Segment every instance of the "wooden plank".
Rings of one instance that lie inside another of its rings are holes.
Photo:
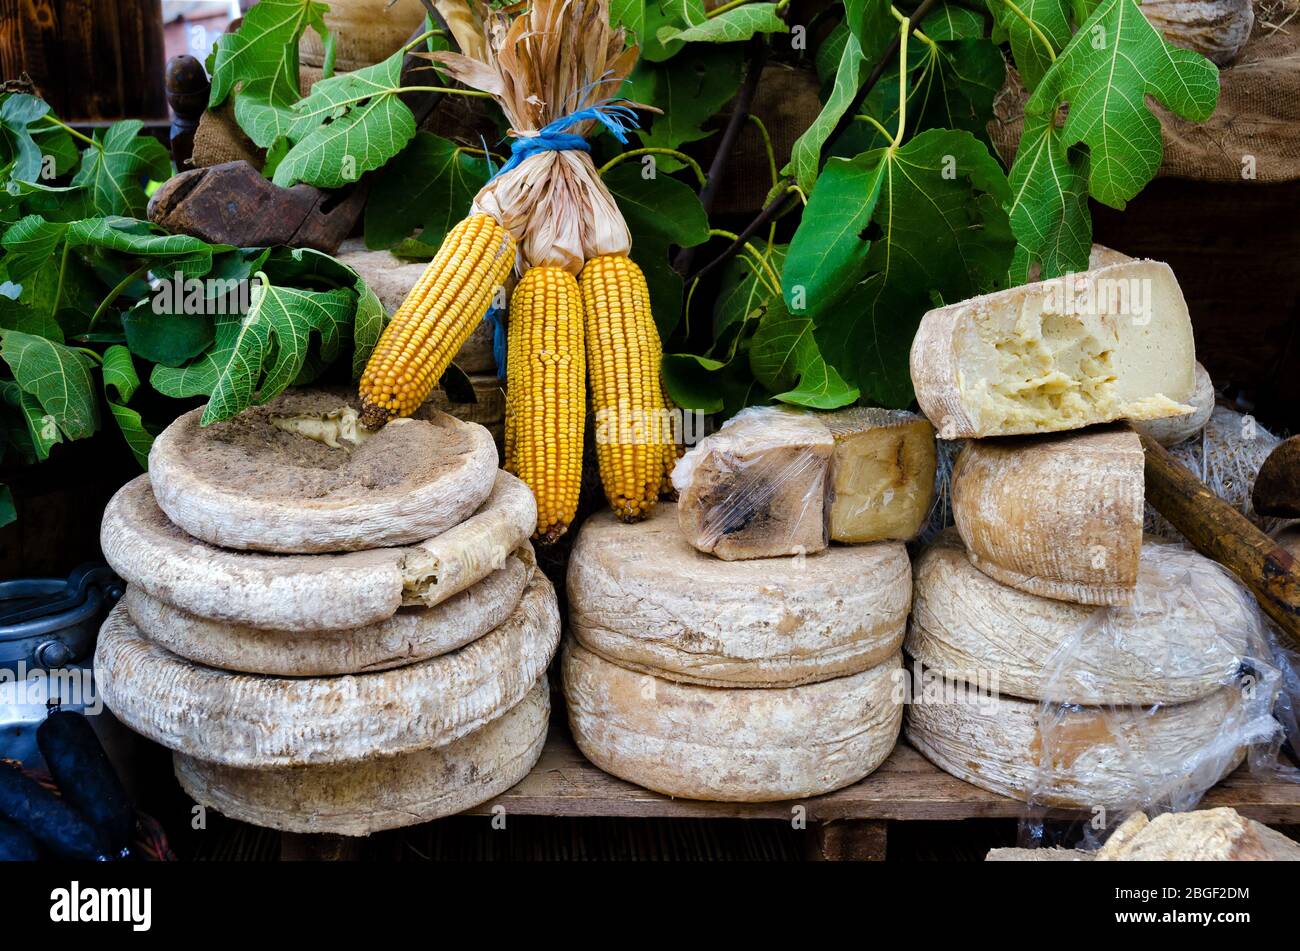
[[[674,799],[641,788],[600,771],[584,759],[562,729],[554,727],[541,758],[531,774],[505,794],[468,812],[483,816],[499,805],[510,815],[746,818],[790,821],[800,807],[808,823],[850,820],[957,820],[973,818],[1020,818],[1026,814],[1026,804],[978,788],[941,771],[902,742],[876,772],[851,787],[808,800],[770,803],[722,803]],[[1271,824],[1300,823],[1300,784],[1247,774],[1242,768],[1209,793],[1203,803],[1207,806],[1233,806],[1246,816]]]
[[[886,861],[888,822],[871,820],[844,820],[846,821],[819,823],[814,829],[814,848],[810,850],[809,859],[816,861]]]

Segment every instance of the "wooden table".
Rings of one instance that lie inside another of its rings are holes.
[[[777,821],[805,821],[814,832],[812,858],[882,860],[886,855],[888,823],[902,821],[1024,817],[1027,805],[979,788],[944,773],[902,742],[879,769],[857,784],[830,794],[799,801],[764,803],[727,803],[686,800],[663,796],[608,775],[589,763],[576,749],[563,726],[554,726],[539,762],[525,779],[502,795],[467,812],[471,815],[491,815],[502,808],[506,815],[599,817],[755,819]],[[1209,792],[1201,807],[1231,806],[1248,817],[1273,825],[1300,823],[1300,784],[1283,779],[1249,775],[1242,767]],[[1079,818],[1085,815],[1055,811],[1052,817]]]

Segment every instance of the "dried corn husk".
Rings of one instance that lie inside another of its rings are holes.
[[[454,79],[492,95],[504,110],[514,137],[534,137],[546,126],[577,111],[604,104],[618,94],[639,53],[635,47],[625,49],[624,30],[610,28],[607,0],[540,0],[517,17],[479,7],[485,41],[481,56],[444,52],[430,54]],[[625,221],[586,151],[568,150],[536,152],[494,178],[476,196],[470,213],[489,213],[513,234],[519,247],[519,272],[531,266],[559,266],[576,275],[589,257],[628,253],[631,238]],[[586,135],[595,123],[585,119],[565,128],[569,134]]]

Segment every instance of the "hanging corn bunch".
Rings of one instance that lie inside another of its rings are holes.
[[[374,430],[393,418],[410,415],[422,404],[491,305],[494,296],[500,292],[515,262],[515,240],[492,216],[475,212],[450,231],[431,262],[387,325],[362,375],[359,387],[362,424]]]
[[[511,159],[476,197],[471,211],[500,222],[516,241],[523,275],[511,301],[507,364],[506,467],[530,485],[539,503],[538,538],[551,541],[565,532],[578,506],[586,399],[585,372],[589,368],[600,474],[610,506],[621,519],[644,518],[657,500],[667,464],[674,460],[659,375],[661,349],[643,273],[628,257],[631,236],[618,207],[595,171],[584,136],[600,123],[624,143],[627,124],[636,118],[626,106],[610,105],[636,61],[637,49],[625,49],[624,31],[610,27],[607,1],[538,0],[517,16],[480,9],[486,46],[475,56],[443,52],[431,54],[456,80],[495,96],[508,118],[514,138]]]

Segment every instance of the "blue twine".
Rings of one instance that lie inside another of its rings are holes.
[[[562,151],[573,150],[591,152],[590,145],[583,136],[566,132],[568,128],[586,121],[600,122],[621,144],[627,144],[627,131],[638,126],[635,112],[621,100],[610,99],[560,118],[541,128],[535,136],[521,136],[514,139],[511,146],[511,157],[492,177],[496,177],[516,167],[530,156],[546,151]]]
[[[484,320],[492,322],[493,332],[493,339],[492,346],[494,358],[496,362],[498,379],[505,379],[507,372],[507,356],[506,329],[504,319],[504,309],[494,304],[490,307],[485,315]]]
[[[521,164],[527,157],[546,151],[578,150],[590,153],[591,147],[583,136],[565,132],[571,126],[588,121],[600,122],[621,144],[628,144],[627,131],[638,127],[636,114],[629,106],[621,104],[627,100],[610,99],[560,118],[546,125],[534,136],[517,137],[512,142],[510,159],[490,176],[493,179]],[[505,379],[507,366],[506,332],[503,309],[493,304],[484,315],[484,321],[493,321],[493,353],[498,367],[498,379]],[[487,162],[491,170],[490,156]]]

